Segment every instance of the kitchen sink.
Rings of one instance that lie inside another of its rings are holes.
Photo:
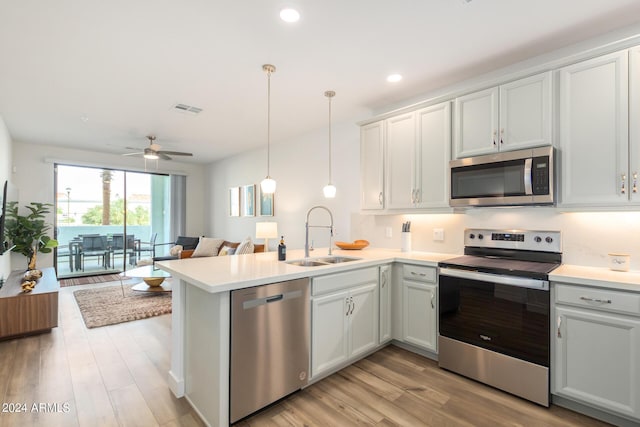
[[[287,261],[285,263],[298,266],[309,267],[320,266],[333,264],[354,261],[362,259],[356,257],[334,256],[326,256],[328,257],[316,258],[309,258]]]
[[[355,257],[335,256],[331,256],[329,257],[319,258],[318,261],[333,264],[354,261],[362,259],[360,258]]]
[[[327,265],[327,263],[308,259],[303,259],[299,260],[296,260],[286,261],[287,265],[288,264],[299,266],[309,267],[316,266],[320,266]]]

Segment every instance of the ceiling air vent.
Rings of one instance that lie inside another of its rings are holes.
[[[192,115],[196,115],[203,111],[202,109],[197,107],[191,106],[184,104],[176,104],[173,106],[173,110],[177,112],[184,113]]]

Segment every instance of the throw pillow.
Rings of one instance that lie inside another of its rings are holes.
[[[218,256],[232,255],[236,252],[236,248],[232,248],[228,246],[223,246],[220,250],[218,254]]]
[[[245,254],[250,254],[254,252],[254,245],[251,239],[251,237],[248,237],[242,241],[237,248],[235,252],[236,255]]]
[[[224,241],[224,239],[216,238],[210,238],[202,237],[199,242],[192,256],[193,257],[207,257],[216,256],[220,247]]]
[[[169,252],[171,256],[179,256],[179,253],[183,250],[183,246],[181,245],[176,245],[172,247],[171,247]]]

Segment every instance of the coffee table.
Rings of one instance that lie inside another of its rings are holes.
[[[149,265],[125,271],[119,274],[120,278],[123,295],[124,297],[124,290],[122,282],[124,278],[140,278],[144,281],[137,284],[132,287],[132,290],[142,292],[170,292],[172,291],[170,283],[165,282],[164,279],[171,276],[170,274],[160,269],[156,269],[151,265]]]

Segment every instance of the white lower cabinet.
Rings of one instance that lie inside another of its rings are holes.
[[[402,300],[403,341],[429,351],[437,352],[437,277],[435,268],[411,265],[403,265]]]
[[[640,294],[636,294],[614,290],[591,288],[561,284],[555,284],[555,321],[553,325],[554,349],[552,357],[552,393],[578,402],[596,407],[608,412],[636,420],[640,420]]]
[[[379,292],[379,343],[384,344],[392,339],[392,267],[391,265],[383,265],[379,267],[379,281],[380,285]]]
[[[312,355],[311,379],[313,379],[365,354],[378,346],[379,303],[378,298],[378,267],[363,269],[313,278],[312,283]]]

